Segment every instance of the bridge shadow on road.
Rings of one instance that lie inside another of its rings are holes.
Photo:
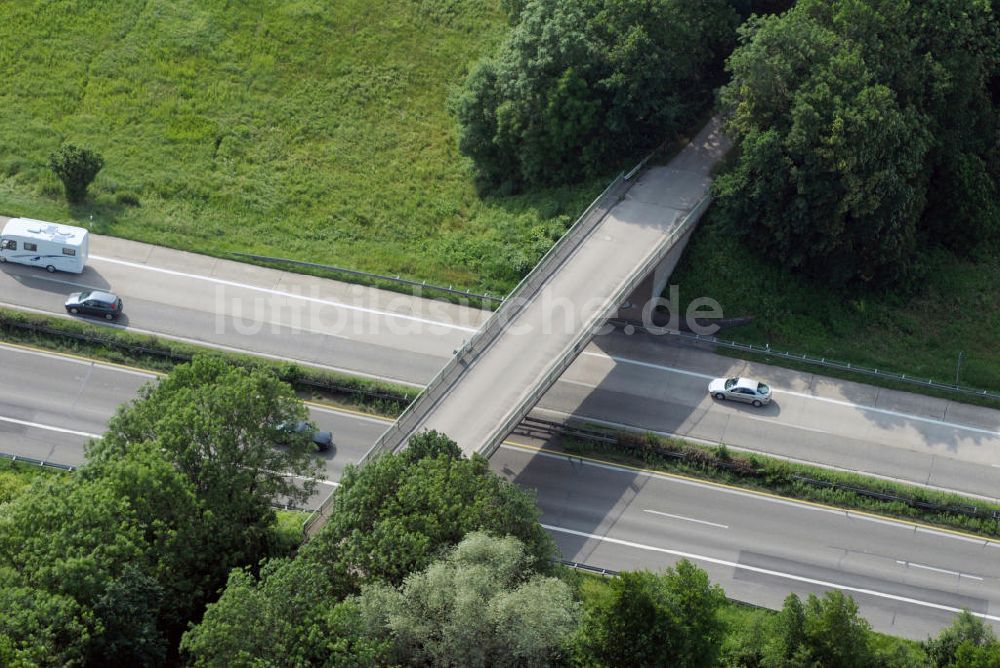
[[[515,432],[491,459],[491,468],[519,486],[536,494],[538,506],[542,513],[541,523],[547,526],[564,559],[604,568],[621,568],[620,561],[613,563],[596,554],[603,545],[599,538],[608,534],[650,480],[648,476],[624,467],[605,467],[565,451],[558,435],[541,440]],[[665,556],[663,566],[673,563]],[[528,448],[515,446],[511,443],[526,444]]]

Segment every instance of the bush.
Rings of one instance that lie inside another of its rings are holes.
[[[50,155],[49,162],[52,169],[62,182],[64,187],[67,200],[71,203],[81,203],[86,197],[87,189],[104,165],[104,160],[99,154],[86,148],[78,147],[72,144],[64,144],[59,150]]]

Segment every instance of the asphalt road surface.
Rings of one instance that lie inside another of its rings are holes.
[[[491,467],[503,476],[537,492],[543,522],[567,559],[613,570],[660,569],[686,557],[699,565],[734,598],[777,609],[789,591],[803,594],[841,588],[853,596],[876,629],[920,640],[947,625],[955,611],[966,607],[998,626],[1000,611],[1000,545],[992,541],[961,536],[902,523],[772,498],[739,490],[570,457],[538,449],[538,444],[507,443],[491,458]],[[130,399],[151,375],[102,364],[0,346],[4,382],[0,384],[0,451],[73,464],[82,463],[84,442],[102,432],[107,420],[119,404]],[[384,420],[313,406],[312,417],[322,428],[334,431],[336,450],[325,455],[326,479],[335,483],[343,467],[361,457],[385,426]],[[333,488],[328,483],[318,492],[317,501]]]
[[[584,420],[681,436],[996,500],[1000,489],[1000,411],[736,360],[671,342],[668,337],[615,332],[597,337],[540,403],[538,417],[566,419],[571,415]],[[0,303],[64,316],[65,295],[84,286],[114,288],[125,300],[126,319],[117,326],[419,385],[429,380],[487,315],[481,311],[105,237],[94,237],[91,264],[81,276],[47,274],[43,269],[0,264]],[[709,377],[747,374],[771,384],[775,402],[763,409],[713,402],[705,392]]]

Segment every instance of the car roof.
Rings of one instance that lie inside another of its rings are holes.
[[[759,384],[759,382],[753,379],[740,377],[737,381],[736,387],[749,389],[756,390]]]
[[[117,301],[118,297],[112,293],[101,291],[91,291],[82,293],[81,297],[90,300],[96,300],[106,302],[113,302]]]

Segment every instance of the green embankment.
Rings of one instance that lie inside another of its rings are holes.
[[[849,297],[808,280],[754,254],[738,239],[712,221],[711,213],[696,232],[670,282],[679,286],[683,311],[692,299],[706,295],[720,302],[725,317],[754,316],[753,323],[724,330],[717,335],[747,343],[771,345],[775,350],[786,350],[953,384],[961,352],[960,382],[965,386],[1000,391],[1000,296],[995,277],[1000,269],[1000,257],[987,251],[978,260],[959,260],[943,252],[929,259],[925,281],[911,298],[890,294]],[[810,367],[822,374],[837,375],[820,367]],[[920,391],[918,387],[899,385],[900,389]],[[947,395],[962,402],[962,395]]]
[[[366,0],[233,3],[216,0],[55,2],[6,3],[0,32],[0,213],[90,224],[94,231],[207,253],[238,251],[304,260],[506,293],[601,189],[606,179],[512,197],[478,197],[468,162],[457,153],[456,124],[447,100],[472,63],[501,39],[508,25],[497,0]],[[65,141],[87,145],[103,155],[106,165],[91,188],[92,200],[79,208],[65,205],[60,184],[47,166],[47,156]]]

